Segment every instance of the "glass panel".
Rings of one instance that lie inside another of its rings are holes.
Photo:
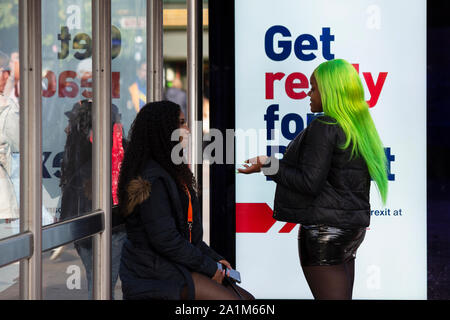
[[[126,138],[131,125],[137,113],[146,102],[147,70],[146,53],[146,0],[123,1],[119,0],[113,0],[111,5],[112,25],[112,111],[113,138],[112,149],[112,184],[113,204],[118,205],[117,187],[121,162],[123,158]],[[118,274],[122,246],[126,236],[124,225],[113,227],[111,250],[112,254],[111,259],[112,264],[111,273],[114,299],[121,299],[122,295],[120,280]],[[113,214],[113,226],[116,221]]]
[[[123,1],[119,0],[113,0],[112,5],[112,76],[112,103],[117,106],[119,114],[119,119],[123,126],[125,138],[137,113],[146,102],[146,54],[147,56],[146,43],[147,39],[146,32],[146,0]],[[112,113],[115,114],[115,108],[113,107]]]
[[[92,291],[92,252],[89,248],[92,238],[88,238],[57,248],[59,249],[44,252],[42,256],[43,281],[43,299],[56,300],[82,300],[91,299],[90,294]]]
[[[187,8],[186,1],[174,1],[165,0],[163,4],[163,14],[164,32],[163,36],[164,76],[164,99],[172,101],[179,104],[187,117],[187,33]],[[209,53],[208,30],[208,1],[203,1],[203,59],[203,135],[207,134],[210,128],[209,123]],[[210,164],[209,159],[204,158],[202,169],[202,196],[203,220],[204,242],[209,243],[210,222],[209,217],[209,206]],[[203,147],[207,146],[203,143]]]
[[[18,41],[19,37],[18,32],[18,1],[0,1],[0,112],[0,238],[6,237],[19,233],[19,203],[20,205],[19,194],[20,187],[19,180],[20,175],[19,136],[19,55],[18,50],[19,46]],[[2,279],[0,274],[0,282]]]
[[[19,81],[20,77],[19,56],[18,0],[0,1],[0,239],[20,233],[20,199],[19,195],[20,189],[20,165],[19,144],[20,140],[19,113]],[[19,262],[0,268],[0,299],[20,299],[18,279],[19,281]]]
[[[19,273],[19,262],[16,262],[0,268],[0,300],[16,300],[20,299]]]
[[[57,250],[53,250],[43,253],[43,298],[50,300],[81,300],[92,299],[92,282],[93,266],[92,243],[92,237],[90,237],[58,248]],[[116,275],[115,286],[113,290],[113,299],[122,300],[122,294],[120,281],[117,281],[118,273],[118,269],[114,274]],[[113,259],[118,262],[118,257],[114,255],[117,250],[113,250]]]
[[[92,211],[92,72],[92,11],[91,0],[42,0],[42,69],[43,79],[42,105],[43,195],[43,217],[42,224],[46,225],[76,217]],[[90,279],[92,272],[92,253],[91,238],[84,240],[43,253],[43,298],[48,299],[87,299],[92,296],[91,285],[88,290],[86,277]]]
[[[91,0],[43,0],[42,5],[42,69],[43,77],[42,110],[43,132],[42,130],[43,170],[43,226],[59,221],[90,212],[92,208],[92,184],[91,180],[92,154],[92,123],[91,119],[92,79],[92,45],[91,36],[92,32],[91,5]]]
[[[187,119],[188,115],[187,104],[187,18],[187,7],[185,2],[164,1],[163,6],[163,65],[164,71],[163,73],[164,99],[178,103]]]

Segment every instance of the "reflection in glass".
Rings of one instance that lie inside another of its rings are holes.
[[[2,1],[0,25],[0,239],[18,234],[20,230],[20,198],[19,194],[20,188],[20,151],[19,144],[20,140],[19,93],[19,85],[20,75],[18,45],[18,1]],[[0,299],[19,299],[19,261],[0,268]]]
[[[52,252],[44,252],[42,258],[43,280],[43,299],[52,300],[84,300],[89,299],[88,286],[88,282],[86,278],[87,272],[82,260],[75,248],[73,243],[72,243],[65,246],[65,248],[55,260],[51,258]],[[89,270],[92,274],[92,265]],[[90,238],[86,240],[90,242]]]
[[[92,144],[89,140],[90,136],[89,128],[91,120],[85,117],[90,117],[90,111],[83,113],[84,108],[79,108],[80,101],[92,99],[92,25],[91,0],[43,0],[42,5],[42,108],[43,194],[43,224],[44,225],[85,214],[91,211],[91,170],[87,168],[91,163]],[[64,199],[64,211],[62,207]]]
[[[125,138],[137,113],[147,101],[147,94],[146,90],[147,82],[146,43],[147,39],[146,30],[146,0],[123,1],[119,0],[113,0],[111,4],[112,34],[112,102],[118,107],[124,131]]]
[[[54,217],[54,221],[62,221],[91,212],[92,208],[92,104],[92,2],[88,0],[63,0],[59,1],[45,0],[42,3],[42,34],[43,104],[43,202],[48,212]],[[116,190],[121,161],[123,157],[125,142],[125,133],[139,109],[133,107],[130,88],[137,75],[131,66],[140,67],[146,54],[139,56],[140,48],[145,49],[145,24],[142,24],[142,14],[145,19],[145,1],[113,1],[112,13],[119,11],[120,16],[112,20],[112,41],[111,45],[112,67],[111,97],[112,133],[112,204],[117,204]],[[74,242],[72,249],[81,259],[88,295],[88,299],[92,299],[92,238]],[[112,233],[112,288],[117,287],[121,248],[125,237],[124,227],[115,227]],[[48,259],[57,265],[70,248],[62,246],[50,252]],[[145,102],[145,91],[138,90],[138,98]],[[139,22],[133,25],[134,15]]]
[[[20,171],[19,140],[20,142],[19,121],[19,81],[20,75],[18,45],[18,5],[17,1],[2,1],[2,16],[9,17],[0,19],[0,239],[6,237],[19,233],[19,218],[20,213],[19,208],[20,203],[19,194],[20,185],[19,183]]]
[[[92,109],[92,101],[85,99],[75,103],[70,111],[64,112],[68,119],[68,124],[64,131],[67,135],[61,164],[61,174],[60,183],[62,195],[61,198],[61,209],[60,220],[69,219],[88,212],[92,211]]]
[[[43,253],[43,281],[44,285],[43,292],[43,298],[47,300],[83,300],[92,299],[92,272],[93,268],[92,259],[92,252],[83,248],[80,252],[79,247],[82,242],[91,243],[91,237],[74,244],[69,244],[57,259],[51,260],[51,252],[47,252]],[[114,299],[122,299],[120,281],[113,289],[113,295]]]
[[[112,107],[111,111],[112,117],[112,173],[112,193],[113,205],[118,205],[117,190],[120,168],[126,146],[126,138],[131,125],[136,115],[145,104],[147,100],[146,88],[147,84],[146,41],[146,0],[123,1],[113,0],[111,6],[112,32],[112,85]],[[126,238],[124,225],[115,225],[115,218],[113,212],[113,226],[111,250],[111,264],[112,287],[116,289],[112,291],[113,299],[120,299],[122,295],[118,284],[118,275],[122,245]]]
[[[43,0],[41,9],[42,17],[42,71],[43,75],[42,102],[43,200],[43,216],[49,216],[47,220],[43,220],[43,225],[73,218],[92,212],[92,99],[92,5],[91,0]],[[91,298],[92,294],[91,286],[87,280],[92,275],[92,261],[91,237],[45,253],[43,259],[43,291],[45,299],[54,299],[53,287],[68,293],[67,299]],[[81,288],[85,289],[84,293],[80,296]]]
[[[62,191],[61,204],[61,219],[69,219],[81,214],[92,210],[92,101],[85,99],[75,104],[70,112],[66,112],[69,122],[66,131],[67,136],[61,168],[61,187]],[[123,158],[124,150],[123,131],[117,106],[113,104],[111,110],[113,134],[112,157],[112,195],[116,193],[120,165]],[[93,260],[92,256],[93,250],[92,238],[75,241],[74,246],[85,268],[88,287],[88,298],[93,299],[92,280]],[[121,250],[125,235],[123,226],[117,226],[112,233],[111,256],[112,266],[112,289],[117,284]],[[58,257],[63,247],[61,247],[54,252],[50,258],[54,260]],[[113,204],[118,204],[117,197],[113,195]],[[114,291],[112,296],[114,300]]]

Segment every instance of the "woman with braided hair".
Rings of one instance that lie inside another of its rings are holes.
[[[198,190],[194,176],[186,164],[171,159],[172,152],[180,145],[186,147],[189,129],[179,105],[169,101],[147,103],[139,112],[130,130],[128,143],[120,173],[118,189],[120,211],[126,221],[127,239],[122,250],[120,274],[124,299],[195,299],[200,300],[223,299],[228,300],[253,298],[247,291],[225,280],[225,272],[218,269],[218,262],[231,269],[231,265],[227,261],[201,240],[203,235],[201,209],[197,195]],[[178,141],[173,141],[171,137],[177,129],[181,133]]]

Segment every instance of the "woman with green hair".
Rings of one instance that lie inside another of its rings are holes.
[[[303,272],[315,299],[352,299],[356,251],[364,239],[366,229],[370,221],[370,187],[372,179],[377,186],[382,202],[386,203],[388,186],[386,157],[383,146],[369,111],[369,107],[364,98],[364,90],[358,74],[354,67],[344,59],[335,59],[320,64],[310,77],[311,88],[309,92],[311,112],[324,112],[309,124],[288,146],[282,160],[273,157],[261,156],[249,159],[239,172],[247,174],[261,171],[277,183],[275,196],[273,217],[277,220],[300,224],[298,242],[299,257]]]

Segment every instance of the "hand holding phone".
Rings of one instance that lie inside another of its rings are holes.
[[[239,283],[241,283],[241,279],[240,274],[238,271],[231,268],[226,268],[222,263],[218,262],[217,261],[218,269],[221,270],[226,270],[226,276],[227,276],[235,281]]]

